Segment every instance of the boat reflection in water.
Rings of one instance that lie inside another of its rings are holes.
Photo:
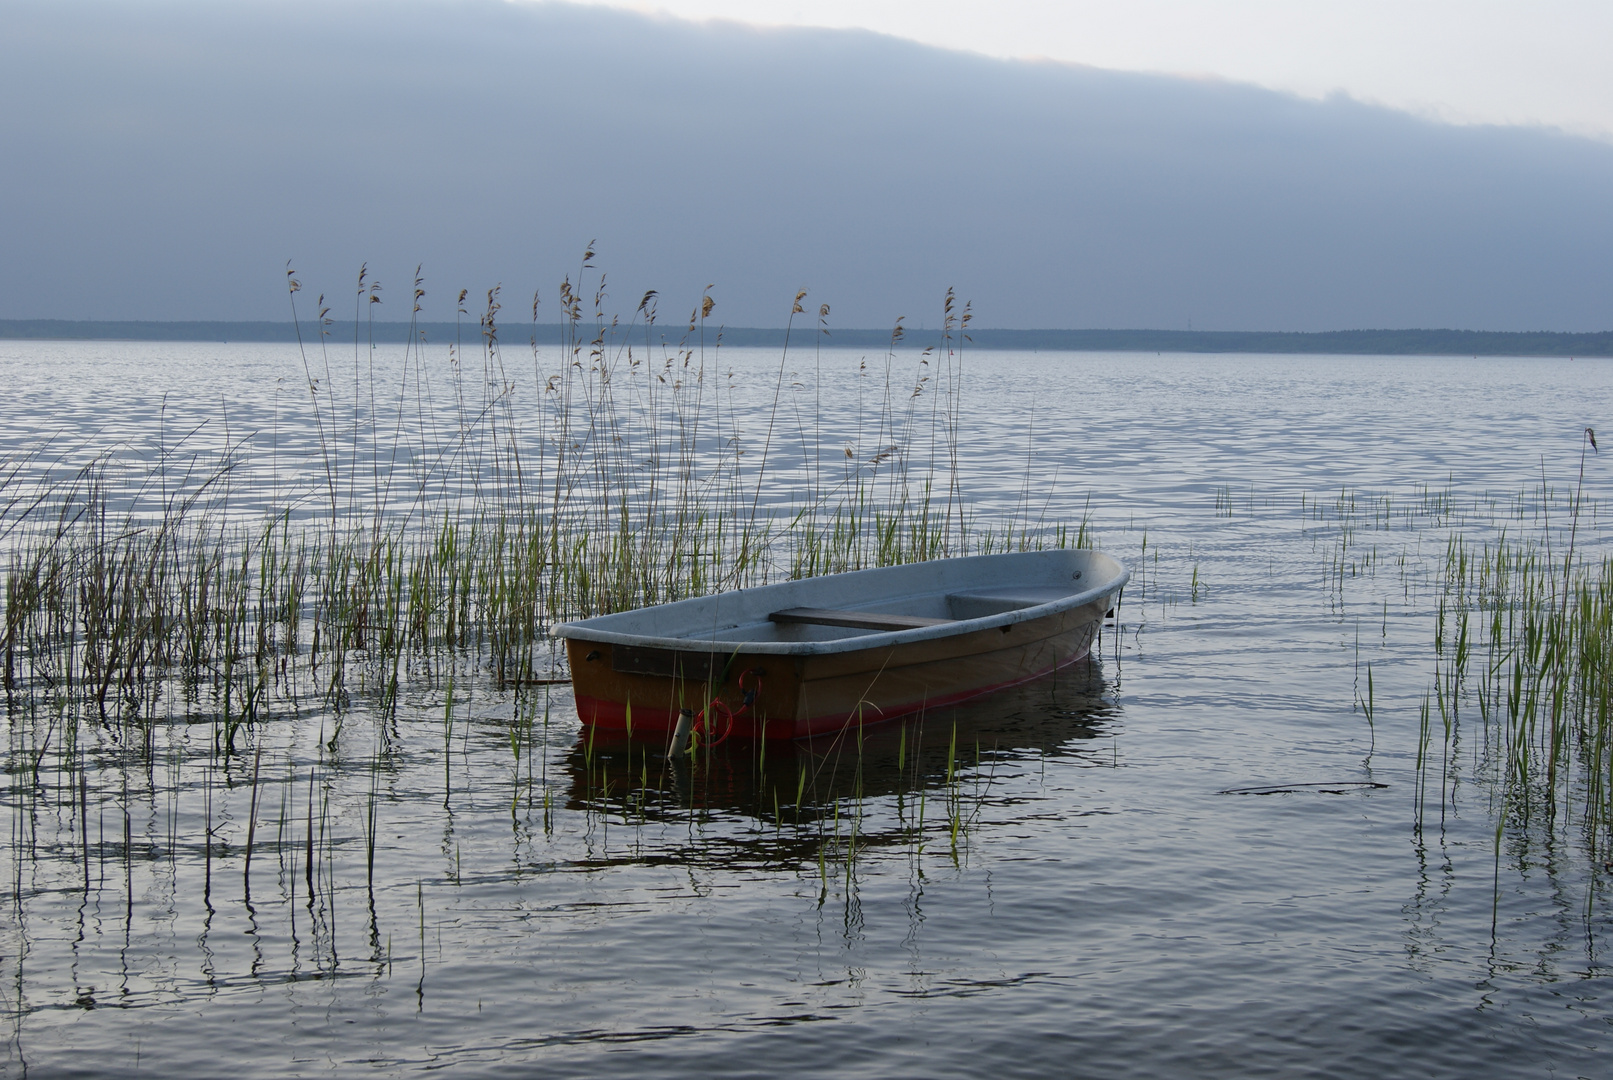
[[[1120,710],[1100,661],[1089,657],[1047,676],[968,702],[870,728],[848,724],[842,732],[788,742],[736,739],[706,750],[669,755],[658,741],[633,740],[599,727],[585,728],[567,757],[569,808],[595,815],[610,835],[607,845],[615,857],[637,860],[733,864],[735,860],[765,864],[844,858],[863,848],[950,839],[954,848],[985,800],[1006,797],[992,790],[994,781],[1050,758],[1086,758],[1107,766]]]

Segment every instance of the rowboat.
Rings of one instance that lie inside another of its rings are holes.
[[[1092,550],[1062,549],[944,559],[788,581],[638,609],[557,625],[553,633],[565,640],[579,718],[596,731],[670,740],[680,749],[692,735],[711,745],[728,738],[801,739],[943,707],[1035,679],[1085,657],[1130,574],[1116,559]]]

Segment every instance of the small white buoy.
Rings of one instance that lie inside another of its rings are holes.
[[[674,731],[668,751],[669,757],[676,757],[685,753],[689,745],[693,719],[693,711],[686,708],[681,710]]]

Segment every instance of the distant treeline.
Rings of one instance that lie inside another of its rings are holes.
[[[1033,351],[1223,353],[1613,357],[1613,331],[1589,333],[1468,331],[1460,330],[1362,330],[1310,332],[1133,330],[1021,330],[970,328],[970,344],[975,348]],[[291,322],[0,320],[0,340],[276,341],[297,341],[297,330]],[[739,346],[780,347],[786,332],[778,328],[719,327],[708,324],[705,342]],[[505,344],[557,344],[565,340],[562,324],[509,323],[498,328],[499,339]],[[823,345],[865,349],[885,348],[891,341],[891,330],[833,329],[822,338]],[[481,328],[474,320],[459,324],[435,322],[418,324],[416,328],[430,343],[479,342]],[[407,323],[378,322],[357,326],[357,339],[400,344],[408,334]],[[662,324],[653,330],[651,340],[675,345],[683,336],[683,326]],[[907,346],[933,344],[940,331],[909,328],[903,341]],[[355,324],[338,322],[327,328],[331,341],[354,341]],[[611,330],[607,337],[620,341],[644,341],[644,328],[640,327]],[[803,345],[814,340],[815,328],[810,324],[795,328],[792,340]],[[311,323],[302,327],[303,340],[313,343],[318,333]],[[579,330],[585,343],[598,333],[590,323]]]

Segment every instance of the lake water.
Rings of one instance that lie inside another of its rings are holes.
[[[519,704],[534,723],[529,750],[511,753],[517,699],[487,683],[407,688],[395,723],[310,709],[263,727],[260,757],[214,758],[207,724],[165,726],[139,764],[111,730],[87,727],[94,788],[28,769],[42,717],[11,712],[6,796],[9,836],[0,941],[5,1076],[450,1074],[1219,1077],[1607,1077],[1613,1033],[1608,874],[1567,831],[1511,821],[1496,838],[1498,795],[1479,766],[1483,733],[1466,718],[1435,810],[1417,816],[1419,710],[1433,675],[1434,591],[1447,537],[1560,526],[1587,425],[1602,428],[1613,393],[1613,362],[1580,360],[978,353],[963,357],[963,487],[983,519],[1022,504],[1046,522],[1092,520],[1100,546],[1134,569],[1119,616],[1088,666],[834,751],[740,748],[694,771],[582,741],[564,685]],[[61,427],[69,458],[101,443],[147,448],[161,429],[274,441],[273,483],[316,490],[302,365],[293,346],[0,342],[0,445],[22,447]],[[833,449],[870,384],[861,353],[829,351],[789,362],[792,402],[812,396]],[[778,354],[725,349],[740,416],[758,416],[775,394]],[[1612,463],[1591,457],[1578,544],[1605,548]],[[254,762],[262,775],[249,892],[242,858]],[[373,885],[365,845],[370,790],[377,791]],[[1358,705],[1371,664],[1374,721]],[[379,352],[380,385],[402,360]]]

